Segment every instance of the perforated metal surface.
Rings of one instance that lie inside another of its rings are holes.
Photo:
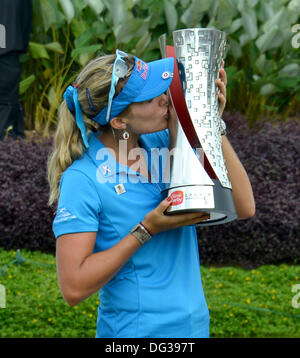
[[[187,105],[194,127],[204,151],[222,186],[231,189],[231,184],[229,180],[226,166],[222,151],[221,129],[219,112],[218,110],[219,106],[218,102],[216,81],[224,54],[226,42],[226,37],[225,33],[214,29],[185,29],[173,32],[174,46],[182,85]]]

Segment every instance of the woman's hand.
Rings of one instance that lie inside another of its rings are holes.
[[[226,102],[226,94],[227,76],[224,67],[224,60],[222,63],[222,66],[219,71],[219,79],[216,80],[216,83],[219,89],[218,95],[219,105],[219,113],[221,117],[225,108]]]
[[[205,212],[189,213],[170,215],[164,215],[165,211],[171,206],[172,202],[172,198],[170,196],[164,200],[153,210],[147,214],[142,222],[144,225],[153,235],[160,232],[177,228],[182,226],[193,225],[197,224],[201,221],[209,219],[210,215]]]

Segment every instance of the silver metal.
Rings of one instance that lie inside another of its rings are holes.
[[[224,32],[213,29],[194,28],[173,31],[174,46],[182,90],[192,124],[199,143],[199,148],[192,148],[179,120],[175,129],[170,132],[170,140],[172,151],[170,157],[170,166],[166,173],[165,181],[168,192],[173,198],[173,203],[167,214],[177,214],[183,212],[193,212],[204,211],[210,213],[210,219],[198,223],[203,226],[222,224],[231,221],[237,218],[231,190],[231,184],[229,180],[222,149],[222,141],[221,136],[222,130],[217,93],[218,89],[216,84],[225,50],[226,36]],[[162,57],[166,57],[166,36],[162,35],[159,39]],[[210,174],[205,170],[204,156],[206,157],[215,175]],[[179,117],[178,109],[174,104],[175,111]],[[168,91],[172,100],[172,92]]]
[[[150,234],[140,223],[136,225],[135,225],[133,229],[130,232],[140,243],[142,245],[151,239],[152,236]]]
[[[221,127],[221,134],[222,136],[227,134],[227,127],[225,121],[221,118],[220,117]]]

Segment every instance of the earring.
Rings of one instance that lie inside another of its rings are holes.
[[[122,136],[124,140],[128,140],[129,138],[129,133],[126,131],[124,131],[122,135]]]

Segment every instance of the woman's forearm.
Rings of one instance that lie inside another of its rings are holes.
[[[227,137],[224,135],[222,138],[222,146],[224,158],[226,162],[226,165],[228,172],[229,179],[232,185],[232,192],[234,201],[236,208],[237,214],[239,219],[242,219],[252,217],[255,213],[255,203],[252,189],[251,184],[245,169],[244,168],[237,155],[231,145]]]

